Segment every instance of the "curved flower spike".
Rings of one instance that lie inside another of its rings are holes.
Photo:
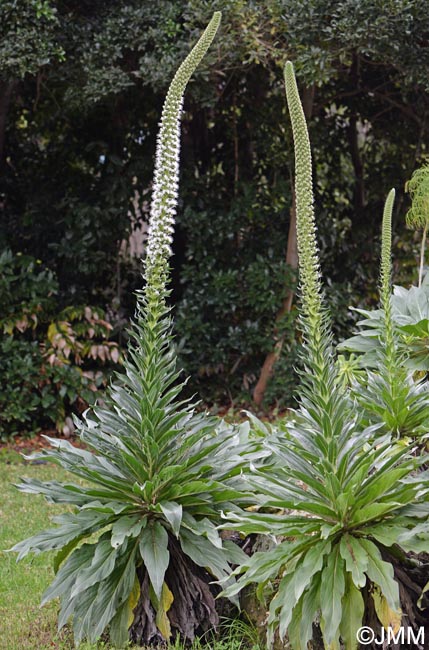
[[[180,121],[183,103],[183,96],[188,82],[199,63],[207,51],[215,36],[220,23],[221,13],[215,12],[210,22],[197,43],[177,71],[169,88],[163,107],[157,144],[153,190],[149,226],[149,233],[144,275],[146,280],[145,295],[148,302],[159,305],[164,303],[169,269],[168,261],[171,254],[171,247],[178,193],[180,137]]]
[[[312,184],[312,168],[310,142],[303,108],[300,100],[292,63],[287,61],[284,72],[286,95],[292,126],[294,143],[295,159],[297,231],[297,238],[300,268],[300,284],[303,314],[306,318],[313,318],[322,313],[322,296],[320,268],[316,238],[316,229],[313,203],[314,203]]]

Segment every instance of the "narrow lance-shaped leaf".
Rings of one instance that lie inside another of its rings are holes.
[[[128,639],[128,630],[134,619],[134,615],[133,611],[137,604],[141,593],[139,580],[136,576],[132,590],[128,598],[124,603],[117,611],[109,625],[109,637],[114,646],[120,648],[126,646]]]
[[[172,528],[173,533],[178,537],[180,529],[182,518],[183,509],[181,505],[175,502],[164,501],[159,503],[160,508],[166,518],[170,524]]]
[[[161,598],[162,587],[166,571],[169,563],[168,536],[167,532],[159,522],[155,521],[144,529],[141,535],[139,546],[141,556],[143,560],[151,582],[153,589],[158,600]]]
[[[371,581],[380,587],[382,593],[391,609],[395,611],[400,611],[399,589],[398,584],[395,580],[394,576],[394,572],[392,564],[383,560],[380,552],[372,541],[364,539],[359,539],[359,544],[363,547],[367,554],[368,560],[368,564],[366,572]]]
[[[362,625],[364,610],[364,601],[360,590],[355,585],[350,573],[346,572],[346,582],[340,627],[341,638],[346,650],[357,650],[358,645],[357,634]]]
[[[339,634],[339,630],[342,614],[342,600],[345,589],[345,580],[344,561],[340,554],[338,545],[333,550],[328,558],[326,566],[322,573],[320,593],[322,619],[324,626],[324,641],[328,644],[337,641]]]
[[[361,588],[365,586],[366,582],[366,577],[365,573],[368,563],[368,557],[365,551],[356,539],[348,534],[342,536],[340,544],[340,552],[342,557],[345,561],[347,572],[349,572],[356,587]]]

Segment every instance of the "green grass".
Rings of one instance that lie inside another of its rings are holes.
[[[70,634],[67,630],[58,635],[56,624],[58,602],[53,602],[42,608],[39,607],[41,595],[53,578],[52,560],[53,552],[27,558],[16,564],[16,554],[4,552],[19,541],[50,526],[50,517],[64,510],[64,506],[48,504],[43,497],[21,493],[13,487],[23,476],[36,477],[42,480],[57,480],[62,481],[71,478],[65,471],[51,464],[37,465],[23,464],[16,452],[6,453],[3,447],[0,451],[0,609],[0,650],[71,650],[75,647]],[[239,650],[254,645],[257,635],[250,634],[251,627],[237,620],[228,622],[221,640],[196,641],[190,650]],[[82,644],[78,650],[108,650],[109,646],[101,642],[97,644]],[[175,644],[171,650],[183,650],[179,644]]]
[[[50,517],[63,509],[59,506],[50,505],[41,496],[27,495],[16,490],[13,486],[23,476],[62,480],[66,477],[66,472],[52,465],[26,465],[16,462],[16,456],[12,459],[9,454],[2,453],[0,463],[0,492],[2,496],[0,510],[0,650],[43,650],[52,649],[65,650],[73,647],[66,632],[58,636],[56,628],[57,603],[51,603],[43,608],[39,607],[41,596],[53,577],[52,562],[52,553],[28,558],[16,564],[16,554],[3,552],[17,542],[49,526]],[[89,650],[89,647],[81,646],[81,650]]]

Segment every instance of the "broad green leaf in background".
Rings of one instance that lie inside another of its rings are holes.
[[[392,564],[383,560],[380,551],[372,541],[364,539],[359,539],[359,543],[363,548],[367,554],[368,560],[368,564],[366,572],[371,581],[379,587],[390,608],[395,611],[400,611],[399,591],[398,584],[394,578],[394,573]]]

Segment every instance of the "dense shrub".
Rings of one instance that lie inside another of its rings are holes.
[[[104,318],[104,312],[99,308],[83,307],[69,307],[59,311],[57,301],[58,283],[53,272],[43,267],[41,261],[25,255],[13,255],[9,250],[0,254],[0,301],[3,307],[0,324],[0,434],[2,438],[19,433],[31,433],[40,429],[56,427],[69,435],[73,427],[69,415],[74,411],[80,411],[94,401],[97,389],[106,383],[109,369],[121,360],[117,343],[108,340],[112,327]]]
[[[386,186],[401,188],[420,155],[425,153],[428,105],[427,68],[428,56],[425,0],[403,0],[336,3],[320,0],[305,5],[297,0],[270,0],[263,3],[216,0],[216,7],[225,11],[221,47],[213,50],[191,86],[185,103],[181,191],[179,214],[182,238],[175,243],[173,301],[178,307],[178,341],[183,329],[186,369],[197,373],[193,389],[201,389],[205,397],[236,396],[257,376],[270,342],[270,323],[282,298],[280,283],[289,223],[291,162],[287,121],[278,119],[284,109],[279,67],[287,56],[298,62],[303,85],[314,91],[310,128],[317,161],[314,167],[319,215],[319,237],[324,275],[336,283],[350,282],[353,304],[376,299],[375,266],[381,197]],[[73,304],[105,305],[114,299],[124,321],[133,313],[130,287],[140,286],[139,271],[132,276],[117,260],[120,243],[130,229],[130,210],[140,225],[146,218],[159,111],[174,65],[214,5],[207,0],[151,2],[121,1],[51,3],[22,0],[0,2],[0,67],[2,71],[0,147],[0,246],[40,257],[58,276],[61,306]],[[246,288],[248,269],[260,254],[269,258],[273,277],[268,297]],[[242,293],[230,297],[229,312],[222,293],[231,268]],[[285,354],[284,361],[289,375],[292,363]],[[340,321],[345,311],[335,309]],[[198,246],[202,255],[192,257]]]
[[[185,210],[180,221],[187,243],[180,275],[181,295],[175,312],[176,322],[175,326],[182,364],[193,377],[193,384],[205,400],[249,399],[265,355],[271,349],[273,324],[288,289],[296,284],[284,260],[286,220],[284,210],[277,221],[269,222],[263,212],[255,211],[251,196],[245,201],[237,201],[229,209],[217,204],[211,210],[194,208]],[[279,329],[286,331],[286,342],[292,347],[295,341],[295,321],[294,313],[279,323]],[[285,375],[293,375],[293,356],[284,354]],[[274,395],[285,397],[288,392],[284,387]],[[259,242],[258,251],[253,246],[255,239]]]

